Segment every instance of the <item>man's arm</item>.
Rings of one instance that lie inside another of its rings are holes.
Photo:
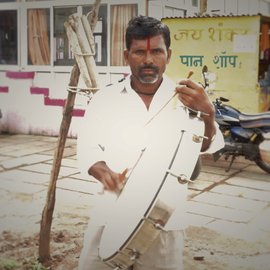
[[[176,88],[176,92],[178,93],[179,100],[186,106],[196,111],[200,111],[202,119],[205,125],[205,131],[204,136],[208,138],[203,140],[201,151],[204,152],[208,150],[213,142],[215,146],[210,148],[218,150],[224,146],[223,138],[221,133],[215,121],[215,109],[206,92],[201,85],[196,83],[189,79],[185,79],[180,81]]]
[[[203,120],[205,125],[205,129],[204,136],[208,138],[206,138],[204,139],[202,145],[201,152],[203,152],[207,150],[212,142],[214,141],[217,131],[217,129],[215,125],[215,113],[214,111],[210,113],[212,114],[207,115],[202,117]]]

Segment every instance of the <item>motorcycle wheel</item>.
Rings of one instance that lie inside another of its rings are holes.
[[[258,164],[256,165],[266,172],[270,174],[270,164],[262,160],[260,156],[256,161],[255,159],[255,163]]]

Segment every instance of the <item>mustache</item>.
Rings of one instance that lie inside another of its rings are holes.
[[[140,67],[140,70],[147,69],[151,69],[157,72],[159,71],[159,68],[157,66],[151,65],[144,65]]]

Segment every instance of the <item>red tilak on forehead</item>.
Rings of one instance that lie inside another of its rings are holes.
[[[147,40],[147,50],[150,51],[150,37],[148,35]]]

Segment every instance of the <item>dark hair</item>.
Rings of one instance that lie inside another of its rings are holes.
[[[156,18],[145,16],[140,15],[131,19],[128,24],[128,26],[126,30],[126,34],[125,38],[126,42],[126,46],[127,50],[130,50],[131,44],[133,39],[138,39],[140,40],[145,39],[148,37],[152,37],[158,35],[163,35],[163,36],[167,50],[170,46],[171,41],[170,36],[170,31],[167,25],[166,25]]]

